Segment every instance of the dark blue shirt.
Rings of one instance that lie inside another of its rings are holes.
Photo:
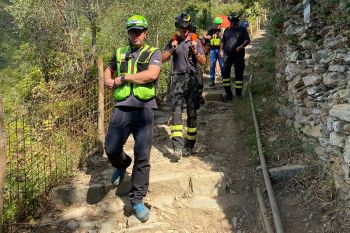
[[[236,53],[236,48],[243,44],[245,40],[246,41],[250,42],[250,38],[246,29],[244,28],[239,27],[234,29],[232,27],[225,29],[221,42],[223,45],[223,47],[224,53],[228,55],[229,54]],[[243,48],[240,52],[240,53],[244,53],[244,49]]]
[[[249,24],[248,21],[244,20],[240,22],[240,27],[244,28],[248,28]]]

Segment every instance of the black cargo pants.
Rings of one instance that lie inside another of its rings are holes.
[[[131,163],[131,158],[122,150],[130,134],[132,134],[135,140],[134,149],[134,163],[132,171],[131,184],[132,184],[129,196],[131,203],[134,205],[142,202],[148,191],[150,166],[150,153],[152,141],[154,124],[154,114],[152,109],[128,107],[116,107],[112,115],[105,142],[105,150],[109,160],[115,168],[126,169]]]
[[[198,81],[197,77],[198,73],[192,73],[190,74],[173,74],[171,78],[170,87],[171,104],[172,112],[171,137],[174,149],[182,149],[185,147],[193,148],[196,141],[197,129],[197,115],[196,108],[197,110],[199,105],[198,94]],[[186,101],[187,109],[187,133],[184,141],[183,131],[182,118],[183,107],[184,101]]]
[[[227,55],[225,54],[223,61],[224,61],[224,68],[222,73],[223,79],[223,84],[225,92],[227,96],[232,96],[231,83],[231,79],[230,77],[232,64],[234,65],[235,75],[235,85],[234,85],[236,93],[236,96],[240,96],[242,95],[243,83],[243,76],[245,67],[245,63],[244,56],[245,58],[245,53],[241,51],[241,52],[237,53],[235,52],[231,54]]]

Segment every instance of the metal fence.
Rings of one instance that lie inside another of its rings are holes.
[[[10,232],[23,227],[36,213],[50,198],[50,189],[56,184],[61,182],[67,177],[72,176],[82,163],[86,155],[95,152],[99,144],[97,136],[98,108],[98,80],[82,84],[60,96],[44,102],[31,104],[23,114],[17,114],[13,119],[6,121],[5,130],[7,137],[7,158],[4,194],[4,232]],[[107,102],[107,117],[111,111],[112,103]]]

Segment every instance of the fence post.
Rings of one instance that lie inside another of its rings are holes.
[[[98,70],[99,88],[98,107],[98,131],[99,149],[100,155],[103,156],[104,154],[104,144],[105,136],[104,117],[104,75],[103,62],[102,58],[98,58]]]
[[[159,48],[159,31],[157,26],[156,31],[156,47]]]
[[[250,26],[250,37],[253,38],[253,20]]]
[[[4,194],[5,176],[6,162],[6,155],[7,152],[6,147],[6,138],[4,126],[4,117],[3,106],[1,98],[0,99],[0,233],[4,232],[3,231],[3,216],[4,204],[3,206],[4,200],[3,202]]]

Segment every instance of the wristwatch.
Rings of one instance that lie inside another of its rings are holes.
[[[121,75],[120,76],[121,82],[124,82],[125,78],[125,75],[123,74]]]

